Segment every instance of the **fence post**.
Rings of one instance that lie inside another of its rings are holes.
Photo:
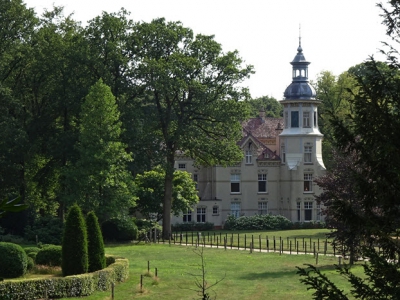
[[[217,250],[219,247],[219,240],[217,235]]]
[[[307,242],[305,242],[305,254],[307,254]]]
[[[245,233],[245,245],[244,249],[246,250],[247,246],[247,237]]]
[[[292,253],[292,241],[289,241],[289,250],[291,256]]]
[[[143,285],[143,275],[140,275],[140,291],[142,291]]]
[[[240,248],[240,242],[239,233],[238,236],[238,251]]]
[[[276,250],[276,240],[274,235],[273,237],[273,247],[274,253]]]
[[[253,249],[254,247],[254,237],[252,234],[251,238],[252,242],[251,242]]]
[[[316,254],[316,265],[318,265],[318,251]]]
[[[252,253],[252,249],[253,247],[252,243],[250,243],[250,255]]]
[[[340,256],[339,255],[338,260],[339,268],[341,266],[342,256]]]
[[[113,281],[111,284],[111,299],[114,299],[114,291],[115,285]]]
[[[147,271],[149,274],[150,270],[150,261],[148,261],[147,264]]]
[[[259,250],[261,253],[262,248],[261,235],[259,235]]]
[[[269,241],[267,237],[266,241],[267,247],[267,252],[269,252]]]
[[[299,247],[298,243],[300,242],[296,241],[296,246],[297,254],[299,254]]]
[[[314,258],[316,255],[316,246],[314,241],[313,243],[313,248]]]

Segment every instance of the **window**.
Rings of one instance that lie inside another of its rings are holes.
[[[231,205],[231,215],[233,215],[235,217],[240,217],[240,203],[238,202],[232,202]]]
[[[287,110],[284,114],[285,118],[284,120],[285,122],[285,128],[288,128],[288,114]]]
[[[304,173],[304,192],[312,192],[312,186],[313,178],[312,173]]]
[[[217,206],[213,206],[213,209],[212,214],[215,215],[219,215],[219,207]]]
[[[231,174],[231,193],[240,193],[240,174]]]
[[[252,162],[252,154],[250,150],[246,150],[245,157],[246,164],[251,164]]]
[[[258,174],[258,192],[264,193],[267,192],[267,174]]]
[[[198,207],[197,210],[197,222],[200,223],[205,223],[206,221],[206,208],[204,207]]]
[[[292,111],[291,114],[291,127],[294,128],[298,128],[299,126],[299,112],[297,111]]]
[[[178,169],[186,169],[186,164],[184,163],[179,163],[178,165]]]
[[[264,215],[268,213],[268,202],[262,201],[263,202],[258,202],[258,214],[260,215]]]
[[[186,213],[183,214],[183,221],[184,223],[188,222],[192,222],[192,212],[191,210],[187,210]]]
[[[312,219],[312,214],[313,202],[304,202],[304,220],[307,221],[311,221]]]
[[[310,112],[303,112],[303,126],[304,128],[308,128],[312,127],[310,125]]]
[[[305,146],[304,149],[304,163],[312,163],[312,146]]]
[[[197,191],[198,188],[198,174],[194,174],[193,176],[193,180],[195,183],[195,187]]]
[[[317,112],[314,112],[314,127],[317,127]]]
[[[301,220],[301,202],[297,202],[297,221],[300,222]]]
[[[286,156],[285,147],[283,144],[281,147],[281,155],[282,163],[285,163],[286,161]]]

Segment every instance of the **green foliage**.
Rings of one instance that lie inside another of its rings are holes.
[[[138,197],[136,209],[146,218],[152,218],[158,221],[162,219],[163,215],[163,207],[165,176],[165,171],[159,166],[151,170],[137,175],[135,179],[135,184],[137,188],[136,196]],[[187,172],[175,170],[173,174],[172,201],[171,212],[177,216],[183,212],[193,207],[199,201],[195,184],[191,177],[191,174]]]
[[[61,245],[62,238],[64,225],[62,221],[59,217],[51,216],[43,216],[45,217],[40,217],[35,220],[32,225],[25,227],[24,236],[28,241],[36,242],[36,241],[47,244]]]
[[[224,229],[229,230],[273,230],[288,229],[292,227],[292,222],[286,218],[280,215],[270,215],[268,214],[266,215],[243,216],[238,218],[232,215],[228,216],[224,224]]]
[[[172,228],[173,228],[174,231],[209,231],[214,229],[214,223],[207,222],[201,223],[191,222],[188,222],[184,223],[178,223],[174,224]]]
[[[106,264],[104,244],[102,233],[99,225],[98,220],[94,212],[93,211],[88,213],[86,220],[87,231],[88,239],[88,259],[89,267],[88,271],[92,272],[103,269],[105,268]]]
[[[35,262],[39,265],[56,266],[61,266],[62,254],[62,247],[60,246],[55,245],[51,245],[43,248],[39,250],[36,256]]]
[[[82,106],[79,134],[79,142],[76,147],[79,155],[77,162],[68,170],[67,175],[69,182],[70,192],[66,197],[69,203],[78,199],[80,205],[87,211],[93,210],[100,219],[104,220],[118,213],[127,212],[130,206],[134,206],[133,187],[133,178],[127,170],[127,165],[132,159],[131,154],[126,152],[126,145],[120,141],[121,127],[120,115],[115,98],[107,85],[100,80],[91,87]]]
[[[248,103],[250,107],[250,117],[254,118],[259,116],[260,111],[261,111],[265,112],[265,116],[268,117],[278,118],[283,117],[283,108],[282,106],[275,98],[266,96],[264,96],[254,99],[250,99],[245,102]]]
[[[30,257],[32,256],[27,256],[27,271],[29,272],[34,269],[35,263],[34,258]]]
[[[115,257],[113,256],[105,256],[106,267],[110,266],[110,265],[115,263],[116,261]]]
[[[14,278],[22,276],[26,274],[27,270],[28,259],[26,254],[22,247],[16,244],[4,242],[0,242],[0,277],[9,278]]]
[[[66,220],[63,237],[62,246],[62,268],[63,276],[73,275],[86,273],[88,270],[88,248],[86,224],[80,208],[75,204],[70,209]]]
[[[45,294],[50,299],[73,297],[82,297],[91,295],[95,291],[103,291],[111,289],[111,284],[125,281],[129,275],[129,263],[127,259],[117,259],[116,262],[105,269],[92,273],[80,275],[64,277],[54,277],[43,279],[36,279],[21,281],[12,281],[0,282],[0,299],[11,299],[11,294],[13,300],[38,299],[43,298]]]
[[[24,248],[24,250],[28,257],[31,257],[34,261],[35,259],[37,254],[41,249],[38,247],[28,247]]]
[[[19,212],[28,208],[29,207],[25,204],[20,204],[21,198],[19,197],[15,198],[10,200],[7,198],[0,200],[0,219],[4,213],[7,212]]]
[[[134,240],[138,238],[138,229],[133,219],[129,217],[123,217],[119,218],[113,218],[104,222],[101,227],[104,239],[110,241],[130,241]]]

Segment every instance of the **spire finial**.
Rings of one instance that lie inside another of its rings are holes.
[[[297,52],[302,52],[301,41],[301,24],[299,24],[299,45],[297,50],[299,51]]]

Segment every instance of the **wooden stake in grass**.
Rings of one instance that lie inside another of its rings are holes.
[[[115,285],[113,281],[111,284],[111,299],[114,299],[114,291]]]

